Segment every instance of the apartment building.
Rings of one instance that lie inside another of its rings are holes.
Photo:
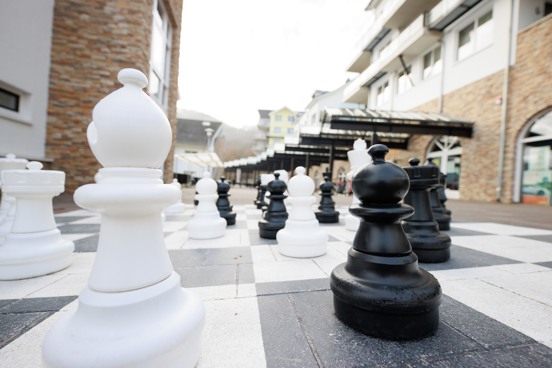
[[[83,184],[92,182],[99,165],[88,146],[86,132],[93,108],[101,98],[121,86],[117,80],[118,70],[129,67],[141,70],[149,79],[148,93],[166,113],[175,132],[176,120],[177,83],[182,6],[183,0],[2,0],[0,4],[0,47],[2,54],[0,61],[0,157],[11,152],[22,158],[41,161],[50,169],[60,170],[66,172],[66,191],[71,192]],[[166,181],[172,180],[173,158],[172,151],[164,165]]]
[[[281,109],[270,111],[268,114],[268,120],[269,122],[267,136],[267,148],[276,150],[283,149],[286,142],[291,143],[298,138],[299,133],[296,128],[298,121],[302,114],[301,112],[296,112],[286,107],[279,108]]]
[[[459,197],[468,200],[536,203],[550,206],[552,187],[552,16],[552,0],[371,0],[365,10],[374,13],[374,23],[360,37],[347,71],[359,73],[344,89],[344,101],[365,104],[367,108],[382,111],[416,111],[441,113],[474,123],[472,137],[414,135],[410,137],[407,150],[393,150],[389,158],[404,166],[410,157],[432,158],[448,176],[450,188],[458,190]]]

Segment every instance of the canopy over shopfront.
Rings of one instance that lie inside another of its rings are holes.
[[[352,109],[348,109],[326,108],[321,116],[322,124],[322,129],[340,131],[354,130],[357,131],[367,131],[379,134],[386,133],[397,134],[440,135],[467,137],[471,137],[473,133],[473,123],[452,117],[439,113],[388,111]]]
[[[347,151],[352,149],[354,141],[360,138],[366,140],[369,145],[380,143],[395,149],[408,149],[408,142],[411,135],[418,134],[423,135],[472,137],[474,123],[450,117],[445,114],[414,112],[381,111],[371,110],[326,108],[321,117],[321,124],[312,126],[300,126],[299,143],[291,145],[286,143],[285,150],[275,152],[271,150],[259,156],[225,163],[227,169],[241,168],[246,171],[269,171],[279,169],[291,170],[300,165],[308,167],[322,163],[328,163],[333,172],[333,160],[347,160]]]

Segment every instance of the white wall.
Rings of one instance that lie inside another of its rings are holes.
[[[0,156],[10,153],[14,153],[18,156],[34,159],[44,158],[48,100],[48,88],[54,0],[1,0],[0,8],[0,87],[21,95],[20,102],[20,109],[18,113],[0,107]]]
[[[475,8],[460,20],[446,30],[444,39],[445,45],[445,61],[444,65],[445,73],[444,93],[446,94],[465,86],[506,68],[509,12],[510,0],[495,0],[497,1],[485,2]],[[492,8],[493,12],[493,43],[487,47],[469,56],[462,60],[457,60],[458,32],[470,23]]]

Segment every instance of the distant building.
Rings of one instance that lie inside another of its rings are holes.
[[[92,118],[92,109],[100,99],[121,86],[117,80],[118,70],[129,67],[141,70],[149,78],[149,86],[146,91],[166,113],[174,131],[176,120],[177,85],[182,7],[183,0],[5,0],[0,3],[0,47],[2,54],[0,61],[0,156],[10,153],[29,159],[43,161],[48,168],[64,171],[66,175],[66,191],[71,192],[83,184],[92,182],[99,165],[87,144],[86,129]],[[172,151],[165,163],[164,171],[166,180],[172,179]]]
[[[445,136],[414,135],[409,139],[407,151],[395,151],[389,156],[401,165],[407,165],[407,159],[416,156],[422,159],[431,158],[448,176],[450,189],[459,189],[460,198],[469,200],[538,203],[548,205],[552,202],[552,71],[550,67],[552,51],[552,0],[389,0],[373,0],[367,2],[367,10],[374,13],[374,23],[361,37],[348,71],[360,73],[344,90],[344,101],[364,104],[370,109],[396,111],[422,111],[443,113],[475,122],[473,138]]]
[[[269,112],[269,126],[267,138],[267,142],[268,148],[275,149],[283,148],[286,141],[290,142],[298,139],[299,132],[296,128],[298,121],[302,114],[302,112],[296,112],[286,107]]]
[[[204,171],[209,171],[218,166],[222,165],[215,151],[215,145],[221,134],[223,123],[217,119],[206,114],[196,111],[179,109],[177,115],[177,124],[174,153],[174,172],[180,181],[187,184],[193,178],[201,178]]]
[[[270,110],[258,110],[259,116],[259,120],[257,126],[257,131],[255,134],[255,144],[252,151],[256,154],[260,154],[266,151],[268,144],[268,137],[270,125]]]

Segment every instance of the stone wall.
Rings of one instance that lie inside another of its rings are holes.
[[[506,139],[504,170],[504,179],[501,199],[505,202],[510,202],[514,194],[515,164],[515,158],[517,154],[517,144],[521,132],[526,125],[532,123],[539,115],[552,109],[552,14],[523,30],[518,35],[515,65],[510,68],[510,82],[508,100]]]
[[[92,109],[99,100],[120,86],[116,78],[118,71],[123,68],[133,67],[149,75],[149,64],[152,18],[153,0],[56,0],[54,11],[46,147],[46,156],[52,160],[50,168],[66,172],[66,191],[71,193],[79,186],[92,182],[99,166],[88,145],[86,137],[86,129],[91,120]],[[171,85],[168,116],[174,131],[176,124],[176,111],[178,64],[182,0],[171,0],[165,3],[174,24],[171,66]],[[172,178],[172,153],[165,166],[165,180]]]

